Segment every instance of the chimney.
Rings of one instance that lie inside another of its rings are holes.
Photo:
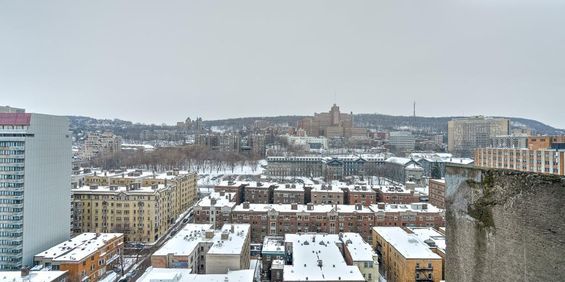
[[[27,266],[23,266],[21,269],[21,278],[27,278],[30,274],[30,270]]]
[[[227,230],[223,232],[222,232],[221,236],[221,240],[225,240],[224,241],[228,240],[229,236],[229,232]]]
[[[220,194],[220,196],[225,196],[225,191],[221,191]]]
[[[377,205],[378,209],[385,209],[385,205],[387,204],[384,203],[378,203]]]
[[[307,206],[307,210],[314,210],[314,206],[313,203],[308,203]]]
[[[212,206],[216,204],[217,202],[216,198],[211,197],[210,199],[211,203]]]
[[[292,203],[291,206],[291,210],[297,210],[297,203]]]
[[[207,230],[205,234],[206,239],[210,239],[213,238],[214,234],[214,231],[212,230]]]
[[[249,209],[250,205],[249,202],[244,202],[243,205],[243,209]]]
[[[355,206],[355,210],[362,210],[362,204],[358,203],[356,203]]]
[[[235,229],[233,223],[230,227],[230,232],[233,233],[235,232]]]

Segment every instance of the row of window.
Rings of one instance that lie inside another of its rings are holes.
[[[23,171],[24,169],[24,167],[20,166],[0,166],[0,171]]]
[[[0,163],[24,163],[24,159],[22,158],[0,158]]]
[[[20,146],[24,146],[25,142],[23,141],[0,141],[0,147],[9,147]]]

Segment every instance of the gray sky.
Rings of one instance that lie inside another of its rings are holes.
[[[533,0],[413,0],[331,1],[327,0],[243,1],[145,1],[18,1],[0,0],[0,105],[24,106],[28,111],[123,119],[142,122],[169,123],[197,116],[209,119],[248,116],[302,114],[326,111],[335,100],[344,111],[406,115],[412,113],[412,101],[417,100],[417,115],[434,116],[483,114],[533,118],[565,129],[565,1]]]

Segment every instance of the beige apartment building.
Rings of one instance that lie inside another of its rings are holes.
[[[102,172],[84,179],[85,185],[75,187],[71,190],[72,196],[72,231],[74,235],[86,232],[98,232],[102,233],[115,232],[124,233],[124,241],[147,242],[153,242],[162,236],[170,226],[178,217],[195,203],[197,196],[196,173],[173,171],[157,175],[145,173],[141,171],[134,171],[137,172],[126,177],[130,172],[114,175]]]
[[[565,175],[565,150],[549,149],[543,149],[533,150],[522,148],[523,149],[501,148],[480,148],[475,151],[475,163],[478,167],[507,169],[530,172],[560,175]]]
[[[500,118],[489,118],[480,116],[466,118],[454,119],[448,122],[448,151],[455,154],[468,157],[472,156],[474,149],[479,148],[488,147],[492,137],[509,134],[510,121],[508,119]]]

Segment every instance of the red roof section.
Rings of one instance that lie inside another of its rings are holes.
[[[0,113],[0,125],[30,125],[31,115],[30,113]]]

